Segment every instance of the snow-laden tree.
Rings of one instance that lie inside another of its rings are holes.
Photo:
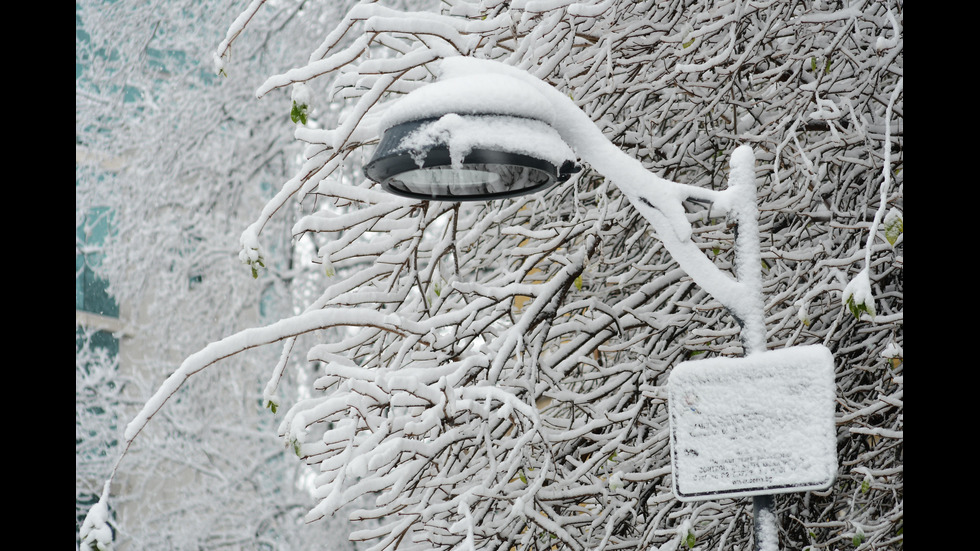
[[[704,188],[724,188],[731,152],[746,143],[755,153],[768,348],[820,343],[832,350],[836,364],[839,473],[830,490],[776,496],[779,537],[784,548],[901,548],[903,535],[903,7],[901,2],[716,1],[472,2],[449,0],[436,11],[395,10],[369,1],[353,7],[300,66],[271,77],[256,90],[263,97],[285,88],[301,100],[312,89],[321,113],[342,102],[338,123],[298,125],[295,137],[306,145],[305,161],[242,235],[242,256],[256,265],[268,249],[266,230],[299,197],[308,208],[292,225],[292,235],[316,241],[314,263],[332,277],[300,314],[218,340],[185,360],[126,430],[126,442],[134,441],[188,378],[238,352],[265,344],[284,343],[263,399],[286,411],[278,432],[316,473],[311,521],[333,516],[346,504],[368,497],[368,504],[347,515],[371,549],[673,549],[680,547],[750,549],[752,513],[747,499],[679,503],[672,493],[665,383],[671,367],[688,358],[742,355],[738,323],[718,301],[692,281],[618,189],[588,167],[569,182],[533,196],[481,203],[420,202],[388,196],[359,173],[379,135],[379,118],[402,95],[436,79],[441,58],[465,56],[495,60],[528,71],[569,96],[613,142],[657,175]],[[732,270],[734,231],[726,219],[692,206],[693,239],[718,268]],[[319,365],[310,397],[290,397],[277,388],[293,356]],[[248,17],[270,7],[256,0],[227,36],[246,36]],[[300,347],[295,337],[324,331],[313,346]],[[235,63],[219,48],[218,69],[234,71]]]
[[[301,148],[290,136],[289,106],[257,101],[252,91],[270,72],[305,58],[295,47],[312,48],[327,21],[338,21],[344,12],[342,3],[308,6],[302,1],[279,2],[251,20],[250,35],[239,40],[230,54],[237,67],[219,76],[212,72],[212,53],[242,6],[230,1],[112,2],[83,0],[76,3],[76,227],[76,258],[99,258],[89,266],[105,281],[121,312],[113,329],[122,343],[115,358],[90,334],[95,327],[83,327],[76,336],[76,508],[79,524],[91,500],[97,500],[119,452],[123,428],[180,360],[209,342],[259,322],[262,316],[278,317],[291,313],[293,301],[319,272],[298,268],[286,221],[266,230],[282,239],[267,248],[266,268],[254,275],[239,260],[238,237],[250,218],[273,194],[272,188],[296,169]],[[261,409],[262,367],[279,356],[271,349],[229,363],[236,375],[209,374],[177,396],[170,408],[127,453],[127,472],[115,478],[111,508],[106,511],[117,544],[127,549],[256,548],[323,549],[316,541],[336,533],[333,526],[303,524],[302,517],[313,503],[292,454],[277,442],[274,413]],[[111,227],[103,244],[83,238],[95,221]]]

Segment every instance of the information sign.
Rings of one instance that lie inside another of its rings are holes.
[[[668,382],[668,399],[674,493],[682,501],[689,501],[825,489],[833,482],[836,472],[835,388],[833,358],[827,347],[816,345],[768,351],[741,358],[713,358],[682,363],[673,369]]]

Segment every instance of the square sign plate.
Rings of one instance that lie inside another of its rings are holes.
[[[816,345],[768,351],[741,358],[713,358],[683,363],[673,368],[668,381],[668,399],[674,493],[680,501],[689,501],[827,489],[836,476],[835,386],[833,358],[827,347]]]

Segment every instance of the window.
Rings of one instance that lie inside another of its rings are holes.
[[[76,309],[109,317],[119,317],[119,308],[114,299],[108,292],[108,282],[96,276],[94,269],[98,267],[101,257],[101,245],[109,235],[111,214],[105,207],[92,209],[85,215],[83,223],[76,230]]]

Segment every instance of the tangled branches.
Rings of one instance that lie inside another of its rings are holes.
[[[735,320],[684,275],[620,193],[592,171],[537,196],[479,204],[419,203],[387,196],[359,175],[360,154],[377,139],[379,117],[398,96],[432,81],[434,60],[459,55],[499,60],[526,70],[569,94],[613,142],[659,174],[708,189],[724,185],[728,154],[741,143],[756,151],[769,348],[821,342],[833,351],[837,365],[839,474],[829,491],[782,495],[776,502],[782,541],[787,548],[832,548],[842,540],[874,548],[901,548],[903,519],[902,387],[903,261],[901,236],[875,222],[885,212],[900,223],[903,205],[902,4],[864,1],[844,7],[834,2],[662,2],[443,2],[441,13],[397,11],[366,2],[353,8],[303,66],[269,79],[258,93],[289,86],[321,87],[325,97],[344,104],[340,125],[332,129],[299,128],[295,135],[307,144],[306,161],[242,240],[258,251],[262,225],[292,197],[314,196],[320,208],[299,220],[293,232],[315,236],[318,259],[338,273],[308,310],[349,307],[377,311],[402,333],[359,325],[307,353],[322,371],[315,385],[320,395],[292,405],[280,429],[300,457],[318,469],[316,519],[363,495],[374,503],[351,516],[364,526],[353,538],[373,541],[372,548],[637,549],[696,541],[710,548],[748,548],[752,535],[743,501],[680,504],[671,494],[664,382],[672,364],[700,355],[739,355],[742,349]],[[691,207],[695,242],[724,270],[733,264],[732,229],[723,217]],[[849,281],[868,273],[866,294],[844,295]]]

